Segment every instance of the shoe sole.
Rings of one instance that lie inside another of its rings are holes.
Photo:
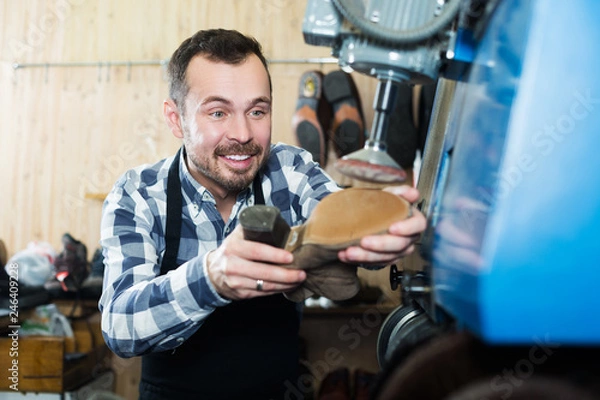
[[[299,143],[302,148],[310,152],[315,162],[323,163],[322,156],[323,141],[322,136],[320,132],[314,125],[307,121],[302,121],[297,127],[296,131],[296,135]]]
[[[308,120],[305,120],[298,123],[295,129],[295,136],[300,147],[310,152],[314,161],[325,167],[327,160],[327,147],[326,143],[325,132]],[[319,105],[322,100],[323,92],[323,77],[321,73],[317,71],[308,71],[303,74],[300,80],[298,90],[299,96],[296,108],[296,113],[304,107],[308,107],[313,110],[316,115],[316,120],[320,119],[320,112]]]
[[[355,121],[345,120],[338,126],[333,139],[340,157],[351,153],[362,148],[362,142],[361,137],[363,134],[361,127]]]
[[[323,94],[326,100],[333,105],[347,99],[354,99],[360,115],[363,119],[360,100],[356,89],[350,79],[351,79],[344,71],[335,71],[326,75],[323,80]],[[364,134],[359,124],[351,120],[346,120],[341,122],[333,133],[332,138],[338,154],[341,157],[357,150],[361,149],[364,142]]]

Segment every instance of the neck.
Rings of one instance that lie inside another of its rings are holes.
[[[236,201],[236,196],[230,196],[225,199],[220,199],[216,198],[216,207],[220,214],[224,222],[228,221],[233,207]]]

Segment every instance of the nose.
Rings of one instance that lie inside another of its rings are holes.
[[[227,136],[229,140],[234,140],[240,143],[246,143],[252,140],[253,136],[251,124],[248,118],[244,115],[238,115],[234,117]]]

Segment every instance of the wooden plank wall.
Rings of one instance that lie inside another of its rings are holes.
[[[26,247],[30,241],[48,241],[58,250],[62,249],[60,238],[66,232],[83,241],[91,254],[98,245],[102,201],[89,197],[109,191],[116,178],[128,168],[173,154],[179,143],[166,128],[161,113],[161,105],[167,90],[163,68],[159,66],[114,66],[33,68],[13,69],[13,63],[39,63],[167,60],[180,42],[198,30],[217,27],[234,28],[256,37],[263,45],[267,58],[279,60],[330,56],[329,48],[309,46],[304,43],[301,30],[306,0],[297,0],[2,0],[0,6],[0,239],[4,240],[10,255]],[[274,64],[271,68],[274,86],[273,141],[295,143],[290,123],[294,111],[300,74],[309,69],[334,70],[337,65],[299,64]],[[376,83],[372,78],[353,74],[363,98],[364,109],[369,125],[372,118],[371,105]]]

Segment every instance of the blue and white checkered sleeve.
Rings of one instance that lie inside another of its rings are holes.
[[[99,304],[102,315],[101,326],[106,343],[113,352],[122,357],[130,357],[152,352],[173,349],[180,345],[196,331],[215,308],[229,302],[218,295],[210,283],[205,268],[204,255],[192,259],[166,275],[158,276],[160,268],[158,264],[159,250],[165,243],[157,243],[160,235],[152,234],[155,227],[156,202],[143,197],[136,188],[135,179],[123,178],[115,187],[106,199],[103,209],[101,228],[101,242],[105,262],[104,289]]]
[[[278,144],[273,147],[273,152],[276,157],[276,161],[271,162],[272,178],[271,198],[282,198],[278,192],[285,193],[290,196],[290,206],[296,213],[293,223],[301,223],[305,221],[319,202],[326,196],[341,189],[334,180],[317,163],[313,162],[311,154],[305,150],[292,145]]]

